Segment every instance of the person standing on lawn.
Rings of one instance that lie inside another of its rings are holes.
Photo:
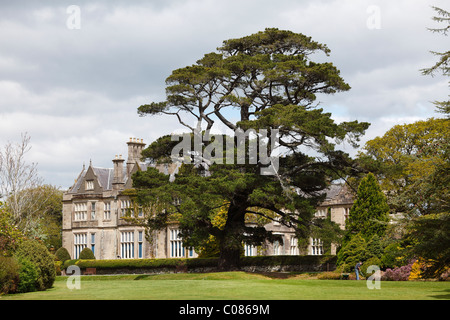
[[[362,263],[360,260],[355,266],[356,280],[357,280],[361,279],[359,278],[359,274],[362,274],[360,267],[361,267]]]

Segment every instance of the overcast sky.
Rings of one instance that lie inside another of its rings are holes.
[[[335,121],[354,120],[367,121],[372,124],[365,137],[364,142],[382,134],[394,125],[440,116],[431,101],[448,99],[448,78],[421,76],[420,69],[433,65],[436,61],[430,50],[442,52],[448,50],[448,37],[431,33],[426,28],[440,26],[430,19],[435,13],[431,5],[450,10],[447,0],[337,0],[303,1],[285,0],[269,1],[263,0],[119,1],[71,1],[0,1],[0,147],[8,141],[19,141],[22,133],[27,132],[31,137],[32,148],[26,160],[38,163],[38,170],[46,183],[65,188],[70,186],[81,170],[84,163],[102,167],[112,167],[112,160],[116,154],[126,155],[128,137],[142,138],[147,143],[181,128],[177,121],[169,117],[138,117],[136,108],[149,102],[165,100],[165,78],[175,69],[193,64],[205,54],[216,50],[224,40],[246,36],[271,27],[302,33],[329,47],[332,53],[326,59],[334,63],[351,87],[350,91],[330,96],[320,96],[321,107],[332,113]]]

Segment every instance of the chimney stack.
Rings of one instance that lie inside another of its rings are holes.
[[[127,141],[128,149],[127,169],[127,173],[128,177],[130,177],[130,173],[133,167],[136,163],[140,161],[142,151],[145,145],[143,141],[143,139],[133,138],[130,137],[130,139],[128,143]]]
[[[123,162],[125,161],[122,157],[122,155],[117,156],[116,154],[115,159],[112,160],[114,165],[114,175],[112,184],[113,188],[113,190],[119,190],[124,183],[123,170]]]

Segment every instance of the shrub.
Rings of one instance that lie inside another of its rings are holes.
[[[355,234],[351,239],[344,247],[340,249],[337,255],[338,262],[337,262],[339,266],[345,266],[343,272],[349,272],[353,271],[354,267],[358,261],[362,260],[366,247],[366,242],[360,234]]]
[[[0,256],[0,294],[14,293],[17,291],[17,287],[19,282],[19,265],[16,259],[12,257],[6,257]]]
[[[404,281],[408,280],[412,269],[413,261],[411,261],[408,265],[400,266],[402,267],[397,267],[393,269],[389,268],[385,271],[381,279],[383,280],[392,281]]]
[[[374,265],[380,267],[381,262],[379,258],[375,257],[372,257],[367,260],[363,262],[363,266],[361,268],[362,271],[365,276],[368,275],[367,268],[372,265]]]
[[[63,262],[61,261],[55,261],[55,271],[57,276],[63,275],[62,274]]]
[[[20,266],[19,273],[19,283],[17,291],[22,293],[27,292],[31,292],[36,291],[39,281],[39,271],[37,267],[30,261],[26,258],[20,257],[18,260]]]
[[[381,261],[381,266],[384,268],[391,268],[398,267],[402,265],[403,255],[402,249],[398,243],[390,243],[384,250],[383,254],[380,259]]]
[[[36,268],[38,272],[38,278],[36,288],[38,290],[44,290],[52,287],[56,275],[53,255],[51,254],[43,244],[38,241],[34,240],[27,240],[22,242],[16,252],[17,259],[24,259],[28,260],[33,263]]]
[[[63,263],[65,262],[63,261],[69,260],[71,259],[70,255],[67,249],[63,247],[60,247],[55,253],[56,258]]]
[[[106,270],[121,269],[155,269],[162,268],[174,270],[186,267],[188,271],[195,268],[209,267],[213,268],[218,266],[218,258],[202,258],[188,259],[184,258],[172,259],[127,259],[97,260],[92,259],[84,260],[66,260],[63,265],[63,269],[72,265],[76,265],[81,268],[94,268]],[[243,257],[241,260],[241,266],[275,266],[279,265],[284,266],[290,265],[313,266],[315,267],[321,265],[325,268],[328,263],[333,268],[336,262],[336,256],[258,256],[254,257]]]
[[[323,272],[318,275],[317,278],[321,280],[338,280],[342,279],[342,276],[340,272],[339,272],[333,271],[335,272]]]
[[[93,253],[91,249],[86,247],[80,253],[79,259],[95,259],[94,253]]]

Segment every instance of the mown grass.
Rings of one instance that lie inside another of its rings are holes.
[[[381,289],[368,290],[366,281],[338,280],[317,280],[310,274],[262,274],[239,272],[224,272],[220,273],[187,273],[152,275],[81,276],[80,289],[69,289],[66,282],[73,279],[68,277],[58,277],[51,289],[41,292],[37,292],[0,296],[0,300],[170,300],[319,300],[409,300],[450,299],[450,282],[413,281],[399,282],[381,282]]]

